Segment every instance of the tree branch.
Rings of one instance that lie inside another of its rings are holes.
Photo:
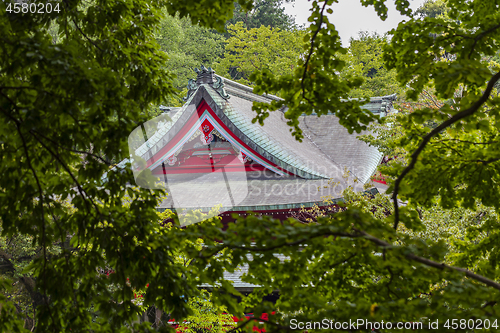
[[[15,267],[11,260],[12,260],[12,256],[10,255],[6,252],[1,249],[0,250],[0,258],[5,263],[4,265],[0,265],[0,270],[4,270],[3,269],[10,271],[14,271],[15,269]],[[6,267],[4,268],[1,267]]]
[[[307,237],[291,242],[287,242],[280,244],[272,246],[266,247],[240,246],[232,245],[227,244],[220,247],[213,253],[209,255],[202,255],[202,251],[200,251],[198,257],[201,258],[209,258],[214,256],[226,248],[233,249],[238,249],[245,250],[251,252],[265,252],[274,250],[280,248],[290,246],[300,245],[300,244],[317,237],[329,236],[344,237],[354,238],[358,237],[362,237],[362,235],[351,234],[347,233],[336,232],[334,233],[325,233],[315,234],[309,237]]]
[[[467,143],[475,145],[487,145],[491,144],[500,143],[499,141],[480,142],[474,142],[465,140],[455,139],[443,139],[438,141],[438,142],[451,141],[452,141],[464,143]]]
[[[22,132],[21,123],[15,118],[11,117],[15,122],[17,131],[19,135],[22,142],[23,147],[27,161],[29,169],[31,170],[36,182],[39,191],[40,209],[41,207],[42,237],[43,261],[43,268],[42,272],[43,278],[43,293],[42,295],[35,291],[34,284],[34,280],[31,278],[21,278],[20,281],[24,284],[31,296],[34,302],[39,298],[33,298],[39,294],[42,300],[39,302],[43,302],[47,306],[49,315],[54,322],[54,318],[52,312],[50,308],[48,299],[47,294],[46,263],[47,265],[46,246],[46,229],[44,211],[44,194],[41,185],[40,181],[34,168],[32,164],[29,152],[27,146],[26,141]],[[27,286],[34,286],[31,290]],[[27,279],[31,279],[33,283],[29,284],[30,280]]]
[[[412,253],[409,253],[404,256],[408,259],[424,264],[424,265],[442,270],[450,270],[465,273],[466,276],[475,280],[483,283],[500,291],[500,283],[498,283],[481,275],[472,272],[464,268],[452,266],[442,263],[436,262],[432,260],[418,256]],[[367,239],[379,246],[385,248],[394,248],[394,246],[382,240],[370,235],[363,231],[357,231],[361,234]]]
[[[399,206],[397,200],[400,184],[403,179],[415,166],[418,157],[432,138],[433,137],[444,129],[450,126],[456,122],[473,114],[487,101],[493,89],[495,84],[500,78],[500,72],[497,72],[488,82],[486,89],[480,99],[474,103],[471,107],[460,112],[443,122],[426,135],[424,137],[417,149],[411,154],[411,160],[409,164],[398,177],[395,182],[393,195],[392,197],[395,210],[395,220],[393,228],[397,230],[399,222]]]
[[[312,104],[310,100],[306,97],[305,96],[305,89],[304,84],[306,76],[308,69],[308,64],[313,53],[315,40],[322,27],[323,21],[324,10],[325,10],[327,4],[326,0],[325,1],[321,10],[320,15],[320,19],[317,30],[314,33],[311,39],[311,43],[310,50],[306,59],[304,66],[304,70],[301,81],[302,95],[302,97],[306,100],[311,104]]]
[[[280,247],[297,245],[313,238],[329,236],[336,236],[352,238],[363,238],[386,250],[401,248],[369,234],[363,231],[353,228],[356,233],[330,232],[318,233],[314,234],[309,237],[305,237],[299,240],[292,242],[283,243],[279,245],[262,248],[243,246],[232,246],[228,244],[225,245],[214,254],[212,256],[221,251],[222,249],[227,248],[243,249],[248,251],[257,252],[270,251]],[[467,277],[485,284],[498,290],[500,290],[500,283],[478,274],[474,273],[467,269],[448,265],[444,263],[437,262],[423,257],[418,256],[412,253],[408,253],[404,255],[407,259],[418,262],[427,266],[441,270],[446,270],[464,273]],[[200,251],[200,257],[202,257]]]
[[[42,146],[54,157],[65,170],[73,180],[75,183],[79,191],[82,196],[82,198],[86,198],[93,206],[98,214],[101,215],[100,210],[96,203],[92,199],[86,192],[66,164],[60,159],[59,155],[55,154],[42,140],[41,141],[35,133],[31,132],[31,133]],[[87,205],[87,209],[90,211],[89,207]]]
[[[495,159],[485,160],[477,160],[477,162],[480,162],[484,164],[482,165],[486,165],[500,160],[500,158],[493,158]]]
[[[473,52],[478,41],[484,36],[494,31],[499,28],[500,28],[500,24],[497,24],[497,25],[481,33],[474,38],[474,42],[471,48],[471,50],[469,54],[468,53],[468,58],[470,59]]]
[[[61,145],[55,141],[45,136],[39,132],[34,130],[30,130],[30,133],[35,133],[41,137],[63,149],[69,151],[79,154],[86,155],[93,157],[99,160],[105,164],[109,166],[117,166],[111,163],[110,163],[100,156],[93,153],[69,148]]]
[[[72,19],[72,21],[77,29],[85,38],[86,39],[93,45],[102,53],[103,51],[98,45],[83,32],[76,22],[75,19]]]

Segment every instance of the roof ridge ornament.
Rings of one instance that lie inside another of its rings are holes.
[[[194,68],[194,70],[197,74],[196,84],[203,84],[207,83],[209,84],[214,82],[215,76],[215,71],[210,67],[207,68],[203,65],[201,65],[200,69],[196,68]]]
[[[222,77],[218,76],[216,78],[216,82],[213,83],[212,86],[221,96],[221,97],[225,99],[229,99],[230,97],[226,92],[224,88],[224,80]]]
[[[397,99],[397,95],[395,92],[394,94],[385,96],[382,96],[381,109],[381,111],[385,113],[385,115],[387,115],[393,107],[393,102]]]
[[[192,79],[189,79],[187,87],[188,88],[188,92],[187,96],[182,99],[186,102],[202,84],[207,84],[211,85],[213,89],[217,91],[222,98],[227,99],[230,97],[226,92],[224,88],[224,82],[223,78],[215,75],[215,71],[210,67],[206,68],[204,65],[200,65],[200,69],[194,67],[194,71],[198,74],[196,80]]]

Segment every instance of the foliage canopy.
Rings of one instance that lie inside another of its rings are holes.
[[[242,22],[239,22],[235,25],[229,25],[227,29],[230,36],[226,41],[224,57],[220,61],[215,68],[220,75],[229,75],[231,79],[240,81],[246,84],[250,84],[249,79],[252,73],[267,69],[274,73],[279,73],[282,75],[291,74],[298,60],[303,52],[301,45],[305,34],[303,31],[297,30],[289,31],[265,26],[249,29],[245,28]]]
[[[241,22],[245,28],[250,29],[257,28],[264,26],[271,28],[277,28],[283,30],[292,30],[296,27],[293,18],[289,15],[285,13],[284,3],[290,3],[296,0],[255,0],[253,3],[253,8],[249,11],[244,10],[238,3],[235,3],[235,7],[232,18],[227,21],[226,26],[230,25],[234,25]]]
[[[224,231],[216,218],[184,229],[165,227],[155,207],[163,194],[126,186],[133,178],[130,171],[110,171],[109,160],[119,161],[127,155],[125,139],[138,122],[146,120],[143,111],[173,91],[172,77],[162,66],[168,60],[155,39],[155,30],[164,9],[181,18],[189,16],[192,23],[221,30],[234,11],[233,1],[219,0],[183,1],[99,0],[90,2],[64,0],[61,14],[35,15],[6,13],[4,1],[0,3],[0,219],[4,239],[21,238],[17,244],[32,242],[39,252],[31,266],[17,268],[4,250],[0,253],[2,273],[33,289],[36,332],[119,332],[155,330],[148,324],[135,321],[145,306],[155,306],[179,321],[193,313],[188,301],[199,297],[201,284],[214,285],[213,303],[226,306],[230,313],[241,314],[246,306],[256,314],[278,310],[265,326],[268,332],[290,331],[290,318],[306,321],[362,319],[387,322],[462,319],[496,319],[499,315],[500,284],[499,165],[500,100],[494,87],[500,78],[500,66],[487,60],[497,56],[500,33],[498,0],[448,0],[448,17],[414,17],[399,25],[383,52],[386,69],[396,71],[398,82],[408,88],[408,97],[416,101],[425,90],[434,92],[440,107],[421,107],[396,119],[402,126],[390,147],[403,156],[384,170],[391,184],[390,214],[373,214],[387,199],[357,197],[347,191],[348,209],[306,224],[292,219],[285,222],[254,216],[240,219]],[[250,76],[256,92],[279,93],[285,100],[271,105],[273,111],[285,104],[290,108],[285,114],[297,139],[302,137],[297,118],[302,114],[334,112],[350,131],[360,131],[377,118],[360,108],[361,101],[345,100],[364,80],[354,73],[340,75],[347,65],[335,25],[326,17],[334,1],[313,1],[309,27],[306,31],[304,53],[292,72],[279,77],[265,69]],[[452,248],[441,234],[425,237],[433,209],[450,211],[448,220],[466,229],[454,238]],[[244,262],[250,266],[246,281],[262,286],[238,303],[231,295],[238,294],[222,276]],[[23,331],[25,324],[8,293],[0,294],[0,331]],[[383,0],[361,0],[362,5],[373,5],[383,20],[388,12]],[[275,305],[262,301],[263,296],[279,289],[281,297]],[[256,103],[257,120],[263,122],[270,106]],[[408,0],[395,0],[398,11],[410,15]],[[141,304],[134,299],[134,290],[145,290]],[[252,1],[238,0],[243,9],[251,9]],[[57,41],[51,36],[52,23],[57,23]],[[1,279],[1,288],[11,288],[12,281]],[[113,270],[112,275],[101,274],[100,270]],[[280,261],[278,253],[289,259]]]

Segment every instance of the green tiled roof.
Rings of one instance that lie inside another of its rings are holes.
[[[306,178],[312,179],[337,177],[341,177],[342,172],[340,168],[334,164],[312,145],[305,144],[295,141],[289,132],[288,125],[280,119],[278,113],[273,113],[268,122],[273,121],[273,117],[278,119],[274,119],[273,127],[253,124],[251,120],[254,116],[252,109],[252,101],[234,96],[228,101],[221,99],[217,92],[216,92],[207,84],[206,89],[208,93],[234,125],[255,144],[270,155],[274,160],[273,162],[287,170]]]

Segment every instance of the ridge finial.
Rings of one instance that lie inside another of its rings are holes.
[[[200,85],[204,84],[208,84],[221,95],[222,98],[227,99],[230,97],[224,89],[224,81],[222,77],[215,75],[215,71],[210,67],[207,68],[202,64],[199,69],[194,67],[194,71],[198,74],[196,80],[190,79],[187,86],[188,90],[187,96],[183,98],[186,101],[193,95]]]

